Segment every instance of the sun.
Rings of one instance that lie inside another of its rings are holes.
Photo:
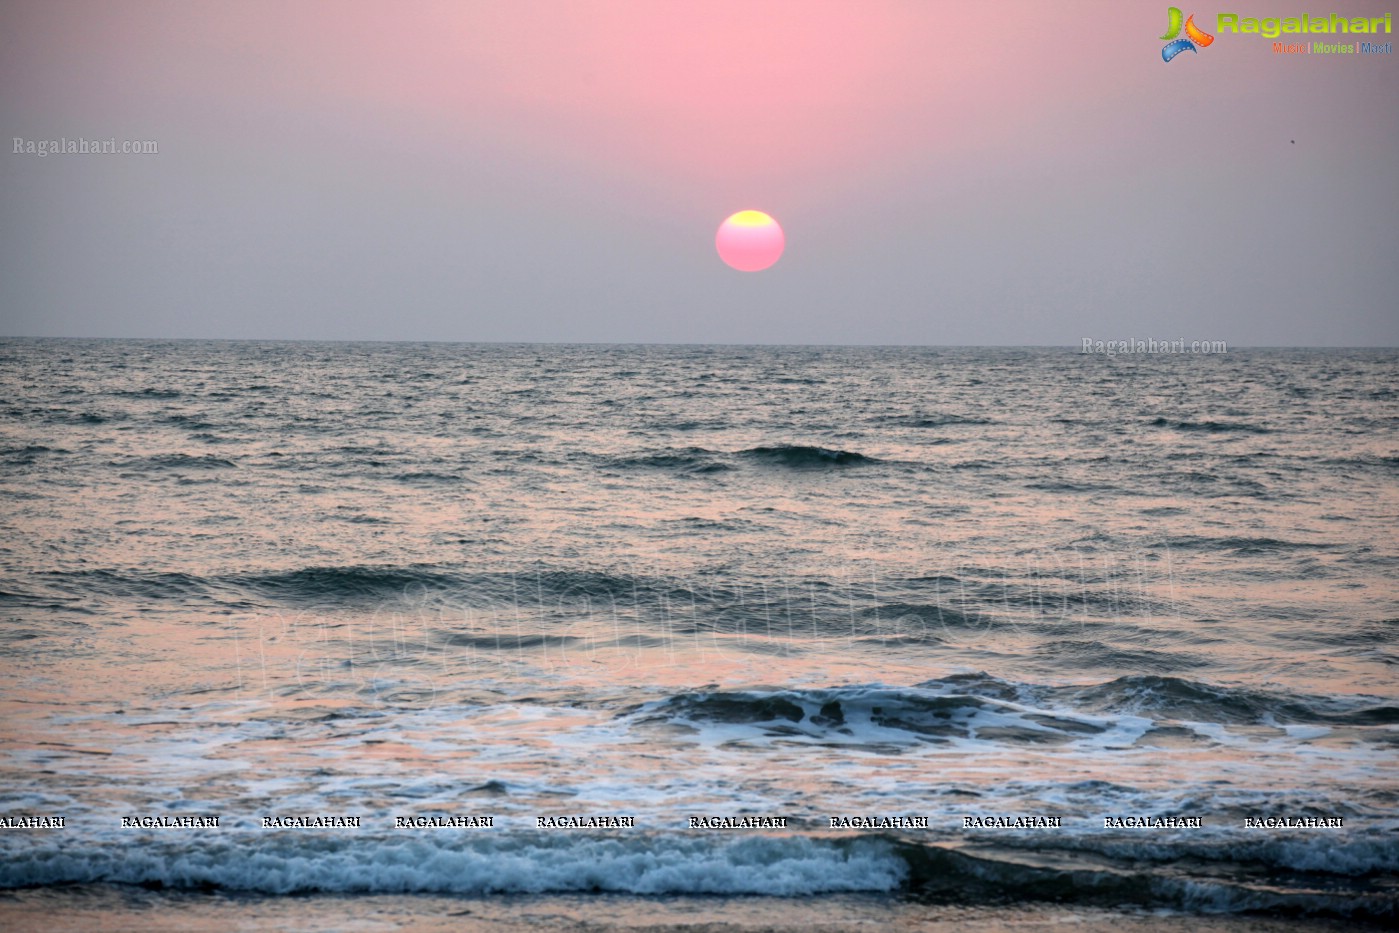
[[[721,259],[732,268],[748,272],[760,271],[771,267],[782,256],[785,246],[785,235],[780,225],[769,214],[755,210],[741,210],[729,216],[720,226],[716,235],[716,248]]]

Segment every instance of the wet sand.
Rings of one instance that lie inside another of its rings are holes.
[[[974,907],[922,904],[881,897],[839,896],[792,899],[768,898],[648,898],[606,895],[526,896],[483,898],[389,895],[248,898],[224,894],[171,893],[104,886],[75,888],[18,890],[0,894],[0,928],[19,933],[31,931],[127,933],[213,933],[217,931],[345,931],[383,933],[390,931],[523,933],[544,930],[566,933],[789,933],[871,933],[875,931],[969,931],[975,933],[1268,933],[1361,929],[1353,921],[1150,913],[1041,905]]]

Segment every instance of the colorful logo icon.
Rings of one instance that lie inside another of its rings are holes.
[[[1178,7],[1168,7],[1169,27],[1167,33],[1160,38],[1169,42],[1162,50],[1163,61],[1168,62],[1184,51],[1198,52],[1197,47],[1209,46],[1214,40],[1213,36],[1205,33],[1193,24],[1193,13],[1184,22],[1185,38],[1177,38],[1182,30],[1182,12]]]

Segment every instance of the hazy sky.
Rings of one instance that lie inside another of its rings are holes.
[[[1265,37],[1219,34],[1212,45],[1163,63],[1166,2],[814,2],[638,0],[634,2],[6,2],[0,5],[0,335],[663,342],[1079,345],[1081,338],[1180,337],[1257,345],[1399,345],[1399,59],[1394,55],[1279,55]],[[713,234],[726,215],[747,207],[772,213],[786,230],[787,253],[766,272],[738,273],[717,259]],[[39,155],[13,152],[14,139],[155,140],[158,154]],[[1238,1],[1227,8],[1243,16],[1399,13],[1382,2]],[[1183,7],[1209,33],[1220,9]]]

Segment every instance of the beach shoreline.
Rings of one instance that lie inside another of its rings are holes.
[[[450,897],[431,895],[315,895],[284,897],[245,896],[221,892],[156,891],[113,884],[12,890],[0,894],[0,926],[15,932],[75,933],[100,929],[107,933],[207,933],[277,928],[286,931],[339,930],[373,933],[393,931],[523,933],[548,929],[562,933],[789,933],[852,933],[875,930],[992,933],[1180,933],[1278,933],[1379,929],[1350,919],[1188,914],[1032,903],[988,906],[919,903],[915,899],[865,895],[831,895],[796,898],[756,897],[649,897],[607,894]]]

